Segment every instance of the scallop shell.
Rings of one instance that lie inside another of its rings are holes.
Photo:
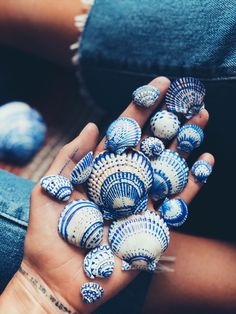
[[[188,119],[197,114],[198,114],[201,109],[205,107],[203,102],[205,94],[205,88],[203,84],[197,79],[192,77],[184,77],[176,80],[172,82],[166,94],[166,101],[167,109],[173,112],[182,113]]]
[[[155,136],[161,139],[168,140],[172,139],[176,134],[178,131],[180,126],[180,122],[177,116],[171,112],[169,112],[166,110],[161,110],[163,111],[159,111],[151,118],[150,125],[152,131]]]
[[[207,178],[208,178],[212,171],[212,167],[207,161],[203,160],[199,160],[195,162],[191,170],[195,178],[198,182],[205,183],[207,182]]]
[[[186,124],[180,128],[177,135],[178,149],[187,153],[191,153],[192,150],[200,146],[204,138],[204,134],[202,129],[198,126],[194,124]]]
[[[60,201],[68,201],[73,191],[73,187],[69,179],[59,175],[50,175],[48,176],[44,176],[40,181],[41,187],[49,194],[53,197]]]
[[[114,222],[110,225],[109,230],[108,237],[111,248],[114,253],[125,262],[122,267],[123,270],[134,269],[138,269],[152,271],[156,270],[157,263],[161,256],[161,255],[166,249],[169,243],[169,230],[165,222],[156,213],[149,210],[146,210],[143,214],[133,215]]]
[[[95,158],[92,172],[88,180],[88,194],[91,200],[103,208],[104,214],[104,218],[109,219],[117,219],[130,214],[142,212],[147,206],[147,193],[152,184],[153,178],[153,172],[150,161],[142,153],[135,151],[125,152],[121,154],[116,154],[106,151],[104,151]]]
[[[97,205],[90,201],[78,199],[67,204],[62,212],[60,217],[58,226],[58,230],[61,236],[69,243],[75,246],[88,249],[95,248],[102,241],[104,224],[102,215]]]
[[[189,170],[186,162],[184,158],[180,156],[177,152],[167,149],[156,159],[151,162],[153,168],[154,174],[154,178],[152,187],[150,192],[151,196],[154,200],[158,200],[168,195],[179,193],[183,190],[186,185],[188,180]]]
[[[184,201],[183,199],[179,198],[169,200],[167,197],[159,209],[161,216],[167,224],[169,226],[174,227],[178,227],[182,225],[186,220],[188,215],[188,209],[187,205]]]
[[[135,120],[130,118],[122,117],[123,118],[119,118],[113,122],[111,124],[108,129],[106,133],[106,137],[107,139],[105,145],[106,149],[107,149],[113,152],[119,153],[123,153],[127,148],[131,148],[135,147],[138,143],[141,137],[141,129],[139,125]]]
[[[162,141],[159,139],[155,137],[148,137],[141,141],[140,148],[141,152],[150,159],[157,157],[164,151],[165,147]]]
[[[104,289],[98,283],[94,282],[89,282],[82,285],[80,290],[83,300],[83,302],[87,304],[96,302],[98,300],[102,297],[104,293]]]
[[[92,279],[97,278],[106,278],[111,276],[114,270],[115,264],[114,254],[113,253],[108,245],[103,245],[95,248],[86,255],[84,261],[84,270],[87,276]]]
[[[74,185],[78,185],[83,183],[87,180],[90,175],[92,170],[93,160],[93,152],[90,151],[90,152],[85,155],[76,165],[72,171],[71,174],[71,181]]]
[[[160,91],[158,89],[151,85],[145,85],[138,88],[134,91],[132,95],[133,101],[137,106],[148,108],[154,105],[160,95]]]

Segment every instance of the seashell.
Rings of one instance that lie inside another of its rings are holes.
[[[73,187],[69,179],[66,178],[60,175],[47,175],[49,176],[44,176],[40,181],[41,187],[49,194],[53,197],[60,201],[68,201],[73,191]]]
[[[98,283],[94,282],[89,282],[82,285],[80,290],[83,300],[83,302],[87,304],[96,302],[98,300],[102,297],[104,293],[104,289]]]
[[[115,264],[114,254],[108,245],[103,245],[95,248],[86,255],[84,261],[84,270],[87,276],[92,279],[97,278],[107,278],[111,276],[114,270]]]
[[[93,201],[103,209],[105,219],[117,219],[132,214],[141,212],[146,209],[148,196],[147,193],[152,184],[153,178],[153,171],[149,159],[141,153],[137,151],[123,152],[125,153],[120,154],[104,151],[95,158],[92,172],[88,180],[88,194],[91,200]]]
[[[0,158],[9,161],[21,164],[28,162],[38,151],[43,143],[45,139],[46,133],[46,126],[44,121],[40,113],[33,109],[25,103],[21,102],[12,102],[4,105],[0,107]]]
[[[200,110],[204,108],[203,100],[205,95],[205,88],[203,84],[197,79],[192,77],[184,77],[176,80],[172,82],[166,94],[166,101],[167,109],[172,112],[181,113],[188,119],[195,115],[199,113]]]
[[[191,153],[192,150],[200,146],[204,138],[204,134],[202,129],[198,126],[194,124],[186,124],[180,128],[177,134],[178,149],[187,153]]]
[[[169,200],[167,197],[159,209],[161,216],[167,224],[169,226],[174,227],[178,227],[182,225],[186,220],[188,215],[188,209],[187,205],[184,201],[183,199],[179,198]]]
[[[130,118],[122,117],[123,118],[119,118],[113,122],[111,124],[108,129],[106,133],[106,137],[107,139],[105,145],[106,149],[107,149],[113,152],[119,153],[123,153],[127,148],[131,148],[135,147],[138,143],[141,137],[141,129],[139,125],[135,120]]]
[[[198,182],[205,183],[207,182],[207,178],[208,178],[212,171],[212,167],[207,161],[203,160],[199,160],[195,162],[191,170],[195,178]]]
[[[160,91],[158,89],[151,85],[145,85],[138,88],[134,91],[132,95],[133,101],[137,106],[148,108],[154,105],[160,95]]]
[[[154,174],[154,178],[152,187],[150,191],[150,195],[154,200],[158,200],[168,195],[172,195],[178,193],[182,191],[186,185],[188,180],[189,170],[186,162],[184,158],[180,156],[177,152],[168,149],[163,151],[163,152],[157,159],[150,161],[153,168]]]
[[[90,151],[90,152],[85,155],[76,165],[72,171],[71,174],[71,181],[74,185],[78,185],[83,183],[87,180],[90,175],[92,170],[93,160],[93,152]]]
[[[141,152],[145,155],[150,159],[154,158],[158,156],[164,151],[165,147],[162,141],[159,139],[155,137],[148,137],[141,141],[140,148]]]
[[[112,251],[120,258],[124,261],[122,268],[123,270],[136,269],[152,271],[156,270],[157,263],[161,256],[161,255],[166,249],[169,243],[169,230],[166,224],[154,211],[146,210],[143,214],[133,215],[114,222],[109,226],[108,238]]]
[[[161,139],[168,140],[172,139],[176,134],[180,126],[180,122],[177,116],[171,112],[169,112],[166,110],[161,110],[163,111],[159,111],[151,118],[150,122],[150,126],[152,131],[155,136]]]
[[[90,201],[78,199],[73,201],[66,205],[60,216],[58,227],[58,230],[60,234],[66,241],[75,246],[88,249],[94,248],[99,245],[102,240],[103,236],[103,230],[104,226],[102,214],[97,205]]]

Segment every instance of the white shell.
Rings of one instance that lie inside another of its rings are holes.
[[[133,98],[133,102],[137,105],[141,107],[149,108],[155,104],[160,95],[160,91],[158,89],[151,85],[145,85],[138,88],[133,92],[132,96]]]
[[[104,293],[104,289],[98,283],[94,282],[89,282],[82,285],[80,290],[82,297],[84,303],[88,304],[93,303],[100,299],[103,295]]]
[[[90,152],[85,155],[76,165],[72,171],[71,174],[71,182],[76,185],[82,184],[83,183],[87,180],[90,175],[92,170],[93,160],[93,152],[90,151]]]
[[[207,161],[203,160],[199,160],[195,162],[191,170],[196,180],[197,181],[202,183],[206,183],[208,178],[212,171],[212,166]]]
[[[169,226],[174,227],[178,227],[182,225],[186,220],[188,216],[188,209],[187,205],[182,198],[169,199],[167,197],[159,209],[161,216],[167,224]]]
[[[73,187],[71,183],[70,184],[70,180],[60,175],[47,175],[49,176],[44,176],[40,181],[41,187],[49,194],[56,199],[60,201],[68,201],[73,191]]]
[[[177,138],[178,145],[177,147],[178,149],[187,153],[191,153],[192,150],[200,146],[204,138],[204,134],[202,129],[198,126],[194,124],[187,124],[183,126],[179,129],[176,139]]]
[[[165,147],[162,141],[159,139],[155,137],[148,137],[144,139],[143,139],[140,145],[140,151],[143,153],[150,159],[157,157],[164,151]]]

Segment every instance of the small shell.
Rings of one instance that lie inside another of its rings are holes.
[[[203,160],[199,160],[195,162],[191,170],[195,178],[198,182],[205,183],[207,182],[207,178],[208,178],[212,171],[212,167],[207,161]]]
[[[165,111],[167,110],[161,110],[163,111],[159,111],[151,118],[150,125],[152,131],[155,136],[161,139],[168,140],[172,139],[176,134],[180,126],[180,122],[177,116],[171,112]]]
[[[203,102],[205,94],[205,88],[203,84],[197,79],[192,77],[183,77],[172,82],[166,94],[166,101],[167,109],[173,112],[182,113],[188,119],[197,114],[198,114],[201,109],[205,107]]]
[[[62,212],[60,217],[58,226],[58,230],[61,236],[69,243],[73,245],[78,247],[90,249],[95,247],[99,245],[102,240],[103,236],[103,230],[104,224],[102,215],[98,207],[93,202],[85,200],[78,199],[67,204]]]
[[[73,191],[73,187],[69,179],[59,175],[50,175],[48,176],[44,176],[40,181],[40,183],[43,189],[49,194],[53,197],[60,201],[68,201]]]
[[[162,141],[159,139],[155,137],[148,137],[141,141],[140,148],[141,152],[147,156],[150,159],[157,157],[164,151],[165,147]]]
[[[177,135],[178,149],[187,153],[191,153],[192,150],[200,146],[204,138],[204,134],[202,129],[198,126],[193,124],[186,124],[180,128]]]
[[[71,173],[71,181],[74,185],[78,185],[83,183],[87,180],[90,175],[92,170],[93,160],[93,152],[89,152],[78,162],[74,168]]]
[[[170,199],[172,200],[167,199],[165,200],[159,210],[161,215],[161,216],[167,224],[169,226],[174,227],[178,227],[182,225],[186,220],[188,215],[188,208],[186,204],[182,199],[178,198],[176,199]]]
[[[114,222],[110,225],[108,237],[111,248],[114,253],[125,262],[122,267],[123,270],[138,269],[152,271],[156,270],[157,263],[161,256],[161,255],[166,249],[169,243],[169,230],[165,222],[156,213],[149,210],[146,210],[143,214],[133,215]]]
[[[124,118],[119,118],[113,122],[111,124],[108,129],[106,133],[106,136],[107,140],[105,144],[106,149],[107,149],[113,152],[119,153],[123,153],[127,148],[131,148],[135,147],[138,143],[141,137],[141,129],[139,125],[134,119],[123,117]]]
[[[83,300],[83,302],[87,304],[96,302],[98,300],[102,297],[104,293],[104,289],[98,283],[94,282],[89,282],[82,285],[80,290]]]
[[[113,253],[108,245],[103,245],[95,248],[86,255],[84,261],[84,270],[87,276],[92,279],[97,278],[106,278],[111,276],[114,270],[115,264],[114,254]]]
[[[138,88],[134,91],[132,95],[133,101],[135,104],[141,107],[144,107],[148,108],[154,105],[160,95],[160,91],[156,88],[153,86],[149,85],[145,85]]]

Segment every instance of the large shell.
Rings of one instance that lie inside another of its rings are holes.
[[[191,170],[195,178],[198,182],[205,183],[207,182],[207,178],[208,178],[212,171],[212,166],[207,161],[203,160],[199,160],[195,162]]]
[[[154,174],[154,178],[152,187],[150,192],[151,196],[154,200],[158,200],[166,196],[174,194],[181,192],[187,183],[188,179],[189,170],[186,162],[184,158],[180,156],[177,152],[170,150],[164,150],[164,152],[156,159],[151,162],[153,168]]]
[[[67,204],[62,212],[60,217],[58,226],[58,230],[61,236],[68,242],[73,245],[78,247],[90,249],[95,247],[99,245],[102,240],[103,236],[103,230],[104,224],[102,215],[97,205],[90,201],[78,199]]]
[[[133,119],[125,117],[121,117],[123,118],[119,118],[113,122],[111,124],[108,129],[106,133],[106,136],[107,140],[105,144],[106,149],[111,150],[109,151],[120,153],[124,152],[127,148],[131,148],[135,147],[138,143],[141,137],[141,129],[138,123]]]
[[[194,124],[186,124],[180,128],[177,135],[178,149],[187,153],[191,153],[192,150],[200,146],[204,138],[204,134],[202,129],[198,126]]]
[[[150,122],[150,126],[152,131],[155,136],[161,139],[168,140],[172,139],[176,134],[180,126],[180,122],[177,116],[171,112],[169,112],[166,110],[161,110],[163,111],[159,111],[151,118]]]
[[[184,201],[183,199],[179,198],[175,199],[170,199],[172,200],[167,199],[164,201],[159,210],[161,214],[161,216],[167,224],[169,226],[174,227],[178,227],[182,225],[186,220],[188,215],[188,209],[187,205]]]
[[[165,222],[156,213],[149,210],[147,210],[142,214],[129,216],[129,217],[113,222],[109,228],[108,238],[113,252],[124,261],[122,269],[124,270],[133,269],[140,269],[142,270],[155,271],[157,263],[163,253],[169,244],[169,230]]]
[[[115,266],[115,262],[114,255],[112,251],[108,245],[103,245],[95,248],[86,255],[84,261],[84,270],[87,276],[92,279],[97,278],[106,278],[111,276],[113,272]]]
[[[104,289],[98,283],[94,282],[89,282],[82,285],[80,291],[82,296],[83,302],[87,304],[96,302],[98,300],[102,297],[104,293]]]
[[[132,95],[133,101],[135,104],[141,107],[145,107],[148,108],[154,105],[160,95],[160,91],[158,89],[151,85],[145,85],[138,88],[134,91]]]
[[[191,77],[183,77],[172,82],[166,94],[166,104],[169,111],[180,113],[184,114],[187,119],[190,119],[192,116],[197,114],[204,106],[203,102],[205,94],[205,90],[204,86],[198,79]]]
[[[44,176],[40,181],[40,183],[43,189],[53,197],[59,200],[60,201],[68,201],[73,191],[73,187],[69,179],[66,178],[60,175],[47,175],[49,176]]]
[[[141,152],[143,153],[150,159],[157,157],[164,151],[165,147],[162,141],[159,139],[155,137],[148,137],[141,141],[140,148]]]
[[[71,182],[76,185],[82,184],[83,183],[87,180],[90,175],[92,170],[93,160],[93,152],[89,152],[78,162],[74,168],[71,173]]]
[[[153,172],[150,161],[142,153],[135,151],[125,152],[121,154],[115,154],[110,152],[104,151],[95,158],[92,172],[88,180],[88,192],[90,199],[103,208],[104,212],[104,218],[109,219],[115,219],[145,210],[147,205],[147,193],[152,184],[153,178]]]

